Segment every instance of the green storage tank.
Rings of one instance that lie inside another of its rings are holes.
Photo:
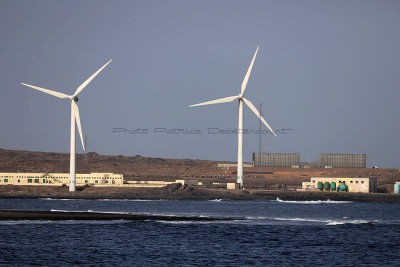
[[[322,182],[318,182],[318,189],[322,191],[323,189],[323,183]]]
[[[339,191],[343,192],[348,191],[348,186],[344,183],[340,183],[339,187]]]
[[[331,185],[331,191],[336,191],[336,182],[332,182]]]
[[[400,192],[400,184],[394,184],[394,194],[399,194]]]
[[[325,182],[324,185],[324,189],[325,191],[329,191],[330,189],[330,183],[329,182]]]

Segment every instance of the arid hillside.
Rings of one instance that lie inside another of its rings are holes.
[[[77,173],[104,172],[122,173],[127,180],[173,180],[181,178],[190,178],[207,181],[235,182],[236,168],[221,168],[216,165],[225,162],[185,159],[169,159],[134,156],[120,156],[100,155],[91,151],[87,156],[81,154],[77,155],[76,163]],[[310,177],[369,177],[378,178],[378,185],[381,192],[393,192],[393,184],[400,180],[400,174],[399,169],[344,169],[296,168],[262,168],[260,176],[259,168],[245,168],[245,187],[252,188],[259,188],[261,177],[261,188],[275,189],[301,186],[302,181],[309,181]],[[41,173],[52,172],[69,172],[69,153],[56,153],[8,150],[0,149],[0,172],[37,172]]]
[[[225,173],[221,169],[217,167],[217,162],[199,160],[181,159],[173,159],[153,158],[137,156],[118,156],[100,155],[94,152],[88,152],[87,157],[83,154],[76,154],[76,169],[77,173],[105,172],[122,173],[127,178],[173,178],[203,176],[208,176],[221,175]],[[58,153],[38,152],[0,149],[0,171],[3,172],[62,172],[69,173],[69,153]]]

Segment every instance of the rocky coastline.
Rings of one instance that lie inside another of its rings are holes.
[[[294,201],[327,201],[325,200],[338,201],[369,202],[390,203],[400,203],[400,195],[384,193],[364,193],[334,192],[307,191],[271,190],[257,190],[253,189],[233,190],[210,188],[191,187],[186,185],[176,184],[172,184],[165,187],[159,188],[137,188],[115,187],[78,187],[76,192],[69,192],[67,187],[31,186],[16,186],[10,185],[0,186],[0,198],[42,198],[65,199],[138,199],[157,200],[161,199],[172,200],[211,200],[215,199],[236,200],[271,200]]]

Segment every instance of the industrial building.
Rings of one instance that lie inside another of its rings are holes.
[[[69,185],[69,173],[0,173],[0,185],[43,185],[54,186]],[[123,174],[103,173],[91,173],[89,174],[76,174],[76,185],[97,185],[118,186],[122,186],[124,182]]]
[[[253,159],[254,167],[286,167],[299,166],[300,164],[300,154],[296,153],[253,153]]]
[[[319,154],[319,160],[314,162],[300,162],[300,153],[253,153],[253,163],[254,167],[291,167],[314,168],[366,168],[366,154]]]
[[[340,168],[366,168],[366,154],[320,154],[319,156],[319,160],[318,160],[320,167],[325,168],[323,167]]]
[[[327,177],[311,177],[310,182],[302,182],[302,190],[316,190],[337,192],[340,191],[352,192],[373,193],[377,192],[377,178],[349,178]]]

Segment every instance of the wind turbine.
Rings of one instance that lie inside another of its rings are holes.
[[[252,103],[243,96],[249,79],[256,56],[258,52],[259,47],[258,46],[250,64],[244,79],[241,86],[241,90],[240,94],[236,96],[232,96],[210,101],[204,102],[197,104],[189,106],[190,107],[206,105],[222,103],[229,102],[236,100],[238,100],[239,107],[238,118],[238,149],[237,172],[237,183],[239,183],[241,188],[243,187],[243,101],[267,127],[275,136],[277,136],[259,112]]]
[[[78,99],[77,95],[106,67],[112,60],[108,62],[98,70],[83,83],[78,87],[73,95],[68,95],[54,91],[27,84],[21,83],[23,85],[60,98],[66,98],[70,100],[71,104],[71,124],[70,147],[70,168],[69,191],[71,192],[75,191],[76,185],[75,159],[75,153],[76,145],[75,136],[76,132],[75,127],[75,120],[77,125],[83,149],[85,152],[85,147],[84,145],[82,133],[80,120],[79,111],[77,103]]]

